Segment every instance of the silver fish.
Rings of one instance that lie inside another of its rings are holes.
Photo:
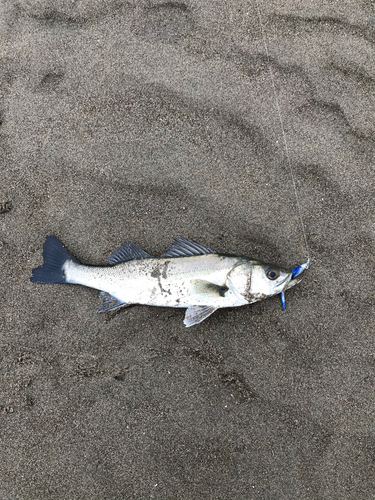
[[[97,312],[104,312],[135,304],[170,307],[187,308],[184,323],[187,327],[200,323],[219,308],[243,306],[277,294],[281,295],[282,304],[285,309],[285,299],[284,292],[299,282],[296,278],[309,266],[309,261],[289,271],[245,257],[220,254],[194,241],[189,241],[180,236],[174,239],[169,249],[160,257],[153,257],[133,243],[125,242],[110,255],[105,266],[86,266],[76,260],[55,236],[47,236],[43,248],[44,261],[42,266],[33,269],[30,281],[41,283],[64,283],[79,284],[100,290],[101,304]]]

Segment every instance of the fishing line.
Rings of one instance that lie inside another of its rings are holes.
[[[289,153],[287,141],[281,112],[276,90],[274,74],[273,73],[268,49],[264,27],[262,19],[261,11],[259,5],[258,0],[255,0],[257,8],[258,15],[262,38],[268,63],[268,67],[271,79],[272,86],[275,98],[275,101],[278,113],[283,140],[285,150],[291,178],[293,187],[295,193],[296,201],[297,206],[305,244],[309,263],[310,257],[310,252],[308,244],[307,239],[304,222],[303,221],[302,212],[300,204],[294,175]]]

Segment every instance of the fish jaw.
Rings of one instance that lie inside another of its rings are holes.
[[[284,290],[284,291],[288,290],[298,284],[302,281],[302,278],[298,279],[294,279],[296,278],[292,279],[288,282],[288,283],[285,289]]]

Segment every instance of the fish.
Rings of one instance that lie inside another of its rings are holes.
[[[221,254],[195,241],[190,241],[180,236],[175,237],[169,249],[159,257],[152,256],[132,242],[126,242],[114,250],[108,258],[105,266],[94,266],[81,264],[54,235],[48,235],[43,246],[43,265],[33,269],[30,281],[38,283],[61,283],[78,284],[100,290],[100,305],[97,312],[106,312],[136,304],[180,308],[186,308],[184,323],[186,328],[201,323],[218,309],[243,306],[279,294],[285,310],[285,291],[299,283],[299,275],[309,267],[309,261],[289,271],[254,259],[227,254]]]

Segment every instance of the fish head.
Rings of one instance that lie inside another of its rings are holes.
[[[290,271],[266,264],[262,263],[258,263],[258,266],[254,266],[254,280],[252,277],[252,282],[254,287],[251,291],[256,301],[257,300],[274,295],[280,294],[283,309],[285,309],[285,290],[288,290],[299,283],[301,279],[297,277],[304,272],[303,271],[309,267],[310,263],[310,259],[304,264],[295,267]],[[263,295],[259,296],[257,290],[262,290]],[[265,275],[269,282],[264,278]]]
[[[276,294],[281,293],[290,281],[292,273],[279,268],[275,266],[252,260],[242,259],[231,270],[227,278],[227,285],[236,296],[245,303],[251,303]]]
[[[250,290],[251,302],[252,302],[276,295],[284,291],[288,286],[292,278],[292,271],[286,270],[274,265],[257,261],[253,261],[251,273],[251,283]]]
[[[301,281],[298,277],[309,265],[309,261],[301,266],[297,266],[291,270],[286,270],[274,265],[254,260],[244,260],[234,267],[228,275],[227,281],[227,285],[238,298],[244,300],[245,303],[251,303],[280,293],[284,309],[285,305],[284,291],[292,287]]]

